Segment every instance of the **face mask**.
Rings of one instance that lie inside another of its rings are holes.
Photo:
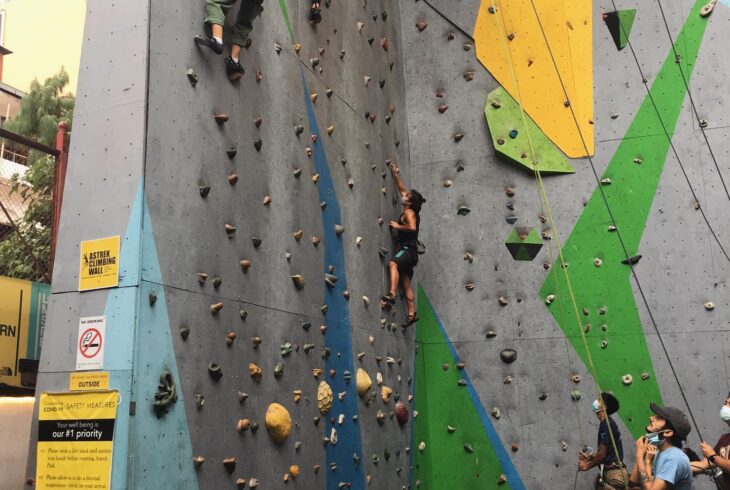
[[[595,412],[593,413],[598,413],[600,410],[600,405],[598,400],[594,400],[592,404],[592,410]]]
[[[645,434],[648,443],[654,446],[658,446],[662,444],[663,438],[662,434],[666,431],[661,431],[657,432],[649,433]]]
[[[726,406],[723,406],[720,413],[720,417],[721,417],[723,421],[730,421],[730,407]]]

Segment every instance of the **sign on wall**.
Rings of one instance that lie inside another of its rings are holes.
[[[39,417],[36,477],[36,489],[41,490],[101,489],[105,490],[110,488],[114,428],[119,395],[117,391],[99,391],[82,393],[41,393],[39,404]]]
[[[45,324],[47,303],[50,295],[50,285],[21,280],[0,276],[0,384],[18,387],[31,387],[35,385],[35,372],[22,372],[23,364],[36,366],[40,355],[41,345]]]
[[[118,286],[119,268],[120,236],[111,237],[85,241],[81,241],[80,248],[79,281],[79,291],[84,291],[114,287]]]
[[[76,352],[76,370],[88,370],[103,369],[106,317],[104,316],[97,316],[93,317],[82,317],[79,321],[79,331]]]

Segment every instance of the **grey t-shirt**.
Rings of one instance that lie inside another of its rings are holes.
[[[673,490],[691,490],[692,486],[692,475],[690,463],[688,456],[679,448],[673,446],[658,452],[654,459],[654,475],[655,479],[660,479],[672,485]]]

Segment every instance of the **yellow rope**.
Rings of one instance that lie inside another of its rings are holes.
[[[597,377],[597,372],[588,345],[577,304],[568,272],[555,222],[549,201],[535,155],[534,147],[527,122],[527,118],[522,103],[522,97],[519,82],[511,55],[505,41],[507,35],[502,23],[500,22],[501,10],[496,4],[500,0],[490,0],[493,9],[499,32],[500,43],[506,57],[517,93],[515,99],[518,104],[524,129],[527,137],[533,169],[538,188],[547,217],[554,236],[559,258],[560,266],[563,270],[567,287],[588,361],[590,371],[593,376],[595,385],[602,402],[602,408],[606,417],[607,426],[614,451],[618,458],[619,453],[603,401],[600,395],[602,391]],[[553,258],[552,250],[548,239],[548,248],[551,262]],[[579,428],[581,435],[581,441],[583,442],[582,430],[580,426],[580,420],[578,416]],[[558,300],[561,306],[561,317],[563,313],[562,306],[562,300]],[[555,286],[558,290],[557,276],[555,277]],[[546,39],[546,47],[550,48]],[[629,483],[625,482],[626,489]]]

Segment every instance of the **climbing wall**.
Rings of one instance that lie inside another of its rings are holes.
[[[679,387],[683,390],[703,438],[713,442],[726,430],[717,413],[728,388],[725,366],[728,353],[727,277],[729,269],[726,208],[730,203],[721,179],[729,175],[725,124],[727,64],[721,52],[730,10],[719,2],[709,18],[698,15],[705,2],[660,1],[667,26],[657,3],[596,1],[579,23],[580,11],[557,2],[523,2],[426,0],[408,3],[401,13],[413,184],[428,200],[421,217],[428,258],[421,261],[415,381],[417,419],[414,428],[414,483],[433,488],[523,488],[589,488],[595,472],[576,474],[578,450],[585,444],[595,449],[598,422],[590,407],[598,386],[617,395],[622,407],[617,416],[629,462],[633,460],[633,443],[647,423],[649,401],[659,401],[688,410]],[[562,160],[587,147],[590,158]],[[613,16],[624,20],[623,32],[613,32]],[[696,488],[714,488],[706,477],[698,477]],[[688,442],[697,451],[699,437],[695,426]],[[543,43],[533,48],[519,44],[527,37]],[[692,108],[682,76],[688,81],[697,112]],[[586,108],[584,90],[593,87],[593,99]],[[531,171],[534,163],[543,173],[540,180]],[[577,82],[592,72],[593,83]],[[566,265],[560,266],[559,243]]]
[[[120,397],[114,445],[112,488],[449,488],[588,489],[595,474],[576,472],[577,452],[585,445],[595,448],[597,421],[589,406],[600,388],[614,392],[622,404],[617,417],[629,462],[633,457],[633,439],[642,434],[651,400],[691,410],[697,422],[688,443],[714,439],[724,429],[716,413],[727,390],[728,308],[727,176],[726,81],[730,66],[723,55],[730,9],[721,2],[707,18],[699,15],[704,3],[597,0],[576,8],[559,1],[443,0],[324,0],[322,24],[307,22],[308,1],[268,0],[240,59],[247,72],[237,84],[227,80],[222,59],[191,40],[202,31],[203,2],[89,2],[73,140],[38,392],[67,391],[74,366],[79,316],[107,315],[105,369]],[[398,162],[406,183],[425,195],[420,234],[427,248],[416,271],[419,325],[403,332],[403,299],[390,311],[381,311],[377,300],[387,287],[386,261],[395,246],[385,224],[401,211],[387,168],[388,161]],[[79,241],[117,235],[122,238],[119,288],[78,293]],[[32,485],[36,470],[33,444],[26,474]],[[697,479],[696,488],[710,488],[705,477]]]
[[[386,223],[397,216],[400,205],[386,166],[389,160],[400,162],[407,177],[408,137],[405,120],[398,9],[391,1],[323,3],[323,22],[311,27],[307,2],[268,1],[240,58],[247,72],[238,84],[227,80],[223,57],[193,43],[193,36],[203,33],[204,2],[125,2],[121,5],[90,1],[74,151],[66,193],[55,295],[48,340],[65,348],[44,358],[41,391],[66,391],[79,316],[107,313],[109,323],[108,360],[112,349],[122,358],[110,385],[122,398],[115,442],[113,488],[280,488],[286,484],[308,488],[401,488],[408,485],[414,333],[401,330],[404,302],[383,313],[378,302],[386,287],[384,261],[394,245]],[[77,294],[78,240],[117,234],[122,235],[122,289]],[[130,48],[113,60],[98,50],[111,44]],[[32,457],[27,472],[32,480],[36,464]]]

